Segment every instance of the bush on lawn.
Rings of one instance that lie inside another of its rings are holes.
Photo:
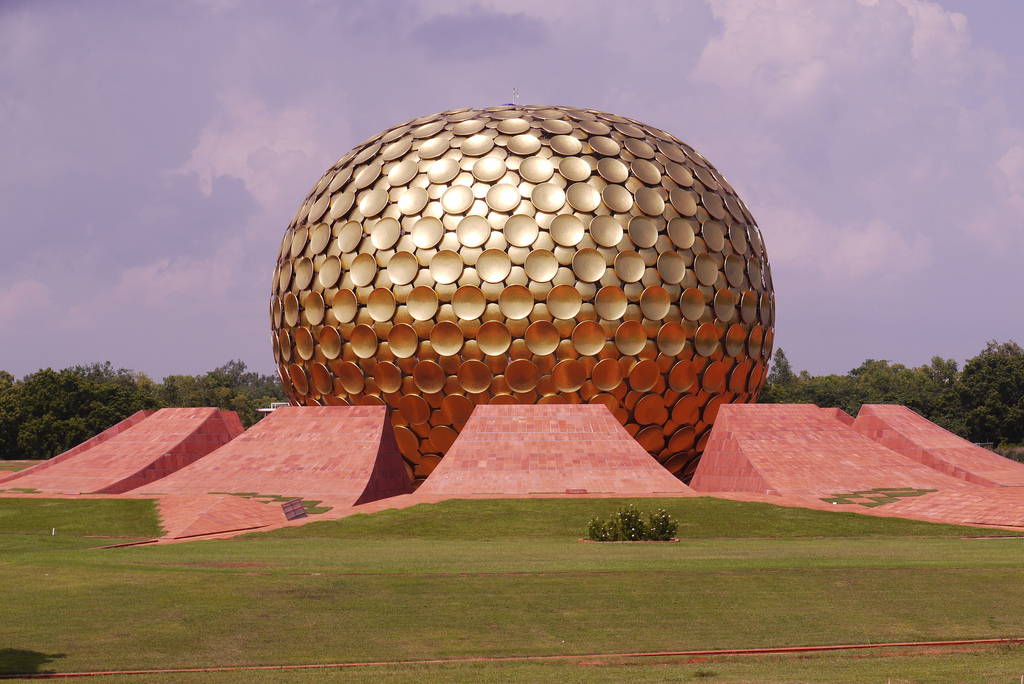
[[[679,524],[663,509],[658,509],[649,515],[647,521],[644,520],[643,513],[631,504],[613,514],[606,520],[596,517],[590,520],[588,527],[588,538],[595,541],[667,541],[675,537]]]

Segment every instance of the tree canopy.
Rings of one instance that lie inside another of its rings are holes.
[[[140,373],[114,367],[108,362],[67,368],[60,370],[42,369],[17,380],[9,373],[0,371],[0,459],[32,459],[49,458],[89,438],[137,411],[172,406],[213,406],[236,411],[247,428],[262,416],[256,409],[285,399],[277,377],[248,371],[244,363],[236,360],[201,375],[191,376],[181,375],[169,376],[159,383]]]
[[[779,348],[773,357],[772,368],[760,397],[761,403],[812,403],[825,407],[837,407],[854,416],[865,403],[892,403],[905,405],[937,424],[972,441],[1000,444],[1017,444],[1024,441],[1024,350],[1013,341],[1002,343],[990,341],[984,350],[966,362],[961,370],[955,360],[934,357],[929,364],[913,368],[883,360],[869,359],[846,374],[814,376],[805,371],[794,373],[783,349]]]

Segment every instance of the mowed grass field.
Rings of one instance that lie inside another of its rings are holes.
[[[1024,541],[1004,532],[702,498],[634,501],[644,511],[663,506],[681,522],[679,544],[580,544],[589,518],[612,512],[626,501],[563,499],[449,501],[219,541],[95,550],[110,537],[147,537],[156,532],[156,517],[149,502],[1,498],[0,508],[0,672],[13,673],[384,661],[397,664],[330,670],[230,672],[99,678],[111,681],[545,681],[1019,681],[1024,669],[1024,648],[1016,646],[951,647],[767,656],[624,658],[600,654],[1024,636]],[[396,661],[545,655],[579,656],[557,661],[499,661],[404,665]]]

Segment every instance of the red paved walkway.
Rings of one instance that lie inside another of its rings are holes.
[[[188,467],[161,480],[135,490],[132,494],[156,494],[253,493],[315,499],[337,506],[349,506],[411,491],[411,482],[397,447],[386,408],[382,406],[331,406],[327,407],[282,407],[264,418],[235,440]]]
[[[952,476],[972,483],[989,486],[1024,487],[1024,465],[977,446],[947,431],[903,405],[863,405],[853,425],[854,429],[912,460]]]
[[[417,496],[490,494],[515,496],[539,493],[599,493],[638,494],[658,492],[684,494],[691,491],[666,470],[641,447],[602,404],[589,405],[482,405],[475,408],[464,428],[439,464],[417,492]]]
[[[816,406],[807,404],[726,404],[721,407],[710,437],[691,484],[696,491],[742,491],[823,496],[852,491],[886,488],[942,489],[963,486],[962,482],[910,460],[857,432]]]
[[[116,432],[86,448],[57,457],[59,461],[40,465],[17,474],[3,483],[5,488],[35,489],[41,492],[78,493],[122,493],[165,476],[198,459],[242,433],[242,426],[235,412],[212,408],[163,408],[122,429],[119,424],[113,428]]]
[[[140,410],[93,437],[62,453],[34,466],[18,472],[0,475],[0,483],[30,474],[36,474],[70,458],[78,455],[98,445],[123,432],[154,413],[154,411]]]

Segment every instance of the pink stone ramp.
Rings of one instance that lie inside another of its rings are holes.
[[[71,455],[47,468],[29,469],[3,483],[8,488],[30,489],[51,493],[123,493],[165,476],[197,460],[241,434],[242,427],[236,413],[215,408],[169,408],[161,409],[93,446]]]
[[[458,437],[433,472],[417,491],[416,496],[500,495],[517,496],[546,493],[553,494],[693,494],[690,490],[657,462],[630,436],[603,404],[589,405],[482,405],[476,407]]]
[[[841,409],[834,407],[829,408],[822,408],[821,410],[827,415],[838,420],[848,426],[853,425],[855,418]]]
[[[779,494],[822,496],[875,489],[946,489],[964,487],[964,482],[910,460],[852,429],[816,406],[807,404],[727,404],[722,406],[691,484],[696,491],[743,491]]]
[[[959,479],[983,486],[1024,487],[1024,465],[1001,456],[971,443],[929,421],[907,407],[898,405],[863,405],[854,423],[854,429],[866,436],[914,461]]]
[[[84,452],[100,444],[121,433],[152,415],[155,411],[141,410],[132,414],[126,418],[89,439],[66,451],[32,467],[15,473],[0,475],[0,483],[31,474],[37,474]]]
[[[411,482],[396,443],[386,406],[328,406],[324,407],[282,407],[261,420],[239,437],[201,460],[161,480],[135,490],[133,494],[175,494],[248,493],[317,499],[335,506],[349,506],[411,492]]]

